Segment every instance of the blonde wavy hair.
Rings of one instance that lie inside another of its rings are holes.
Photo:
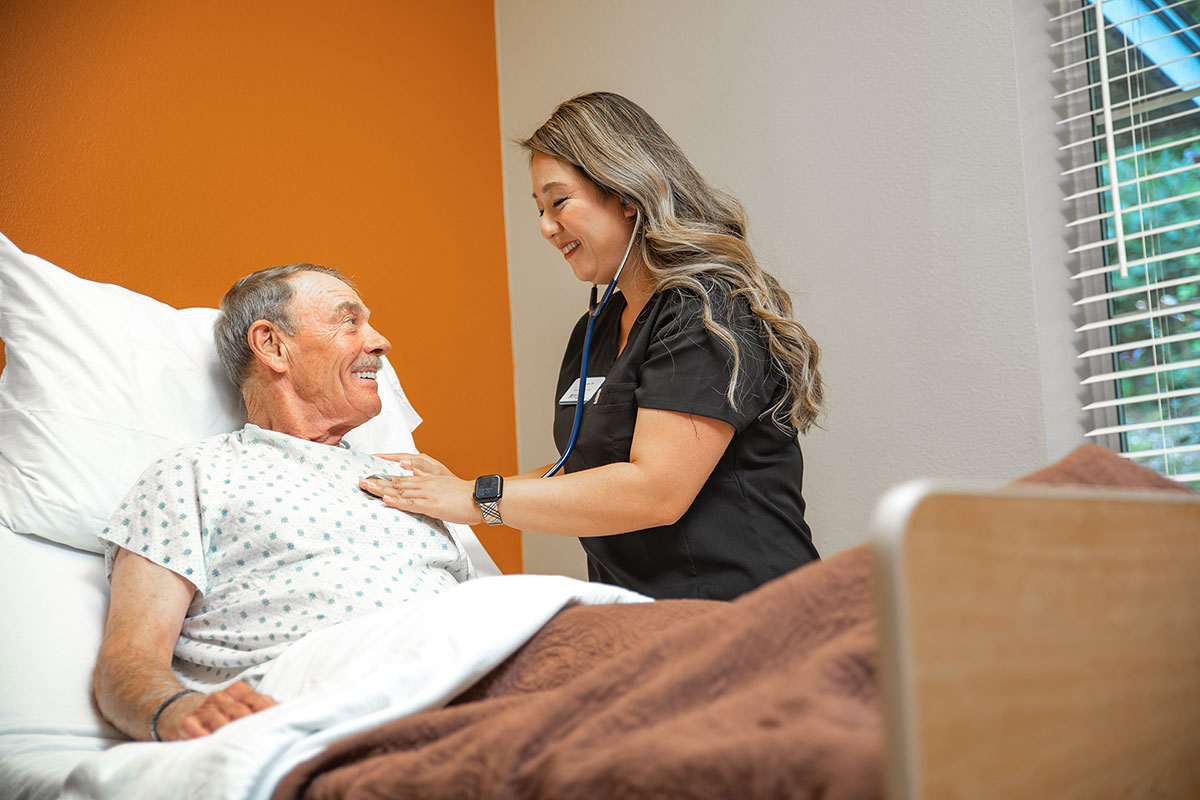
[[[747,220],[739,200],[711,185],[694,167],[678,146],[643,108],[622,96],[605,91],[577,96],[560,104],[543,126],[518,143],[532,154],[540,152],[572,165],[597,186],[640,208],[643,220],[636,245],[655,293],[676,288],[691,292],[703,302],[703,325],[730,350],[733,365],[726,397],[735,410],[741,374],[741,348],[728,323],[733,305],[722,303],[716,316],[710,288],[714,279],[730,286],[730,300],[743,295],[761,326],[773,369],[783,377],[786,391],[770,411],[774,423],[805,433],[823,411],[823,384],[818,369],[819,347],[802,325],[792,319],[792,301],[774,277],[759,266],[747,242]]]

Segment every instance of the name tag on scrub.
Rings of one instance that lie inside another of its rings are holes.
[[[584,389],[584,402],[590,402],[599,390],[605,379],[602,375],[598,377],[588,377]],[[579,395],[580,379],[577,378],[560,399],[558,402],[561,405],[569,405],[577,403]]]

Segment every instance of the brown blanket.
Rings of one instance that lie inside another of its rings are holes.
[[[347,740],[293,771],[278,787],[274,798],[377,797],[826,797],[878,797],[881,732],[874,682],[874,629],[869,612],[868,558],[861,546],[832,559],[803,568],[733,602],[666,600],[649,605],[576,607],[560,613],[532,641],[451,707],[401,720]]]
[[[563,611],[521,650],[447,708],[403,719],[343,741],[290,773],[275,790],[275,799],[416,797],[612,798],[873,798],[881,796],[882,729],[875,682],[875,631],[869,588],[866,545],[795,571],[731,603],[665,600],[650,605],[577,607]],[[1099,448],[1088,447],[1023,481],[1153,488],[1184,488]]]

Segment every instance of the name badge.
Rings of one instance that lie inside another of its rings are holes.
[[[584,402],[591,401],[605,380],[603,376],[597,377],[588,377],[584,389]],[[580,381],[578,377],[558,401],[559,405],[568,405],[577,403],[579,395]]]

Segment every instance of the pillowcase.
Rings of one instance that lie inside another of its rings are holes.
[[[119,286],[86,281],[36,256],[25,254],[0,233],[0,337],[5,343],[5,367],[0,378],[0,523],[17,532],[28,533],[90,552],[103,552],[95,537],[130,487],[153,459],[177,445],[241,428],[246,420],[237,391],[221,371],[213,338],[216,308],[177,309]],[[383,412],[345,437],[354,448],[368,452],[417,452],[410,433],[421,421],[404,394],[394,370],[386,361],[378,376]]]

